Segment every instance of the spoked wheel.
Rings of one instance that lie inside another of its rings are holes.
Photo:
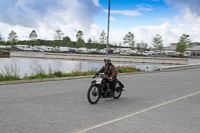
[[[114,93],[114,94],[113,98],[116,99],[117,99],[121,96],[122,92],[122,89],[118,82],[117,82],[115,86],[116,90]]]
[[[89,89],[88,90],[87,97],[88,101],[92,104],[96,104],[99,100],[101,96],[101,94],[100,90],[97,86],[91,85]]]

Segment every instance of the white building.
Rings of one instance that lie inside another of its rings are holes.
[[[195,56],[200,55],[200,42],[194,42],[193,41],[192,46],[193,47],[187,48],[188,49],[186,50],[191,52],[191,55]],[[176,51],[176,49],[177,43],[171,43],[170,46],[164,47],[164,50],[167,51]]]

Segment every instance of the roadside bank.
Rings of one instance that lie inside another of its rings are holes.
[[[164,66],[160,67],[157,71],[168,71],[173,70],[173,71],[177,70],[181,70],[190,69],[200,68],[200,63],[196,64],[192,64],[186,65],[180,65],[168,66]]]
[[[187,65],[171,66],[165,66],[159,69],[154,71],[150,71],[136,72],[121,73],[117,74],[120,76],[122,75],[139,74],[145,74],[152,73],[165,72],[169,72],[183,70],[191,69],[200,68],[200,64],[190,64],[192,65]],[[79,79],[84,78],[92,78],[93,75],[90,75],[86,76],[79,76],[69,77],[53,78],[36,79],[26,80],[20,80],[10,81],[6,81],[0,82],[0,85],[18,84],[25,83],[43,82],[50,81],[67,80]]]
[[[18,51],[14,51],[12,52],[11,53],[11,57],[20,57],[37,58],[41,58],[54,59],[58,59],[75,60],[80,60],[97,61],[102,61],[105,57],[105,55],[100,55],[82,54],[76,54],[54,53],[36,52],[30,52]],[[186,58],[163,58],[147,57],[143,57],[127,56],[123,56],[109,55],[109,56],[113,62],[122,62],[137,63],[141,63],[158,64],[167,64],[180,65],[184,65],[188,64],[188,59]]]
[[[113,55],[109,56],[111,57],[112,61],[117,62],[134,62],[135,64],[135,61],[141,63],[152,63],[164,62],[158,64],[167,64],[167,63],[172,65],[174,66],[162,66],[158,69],[154,71],[141,72],[137,72],[121,73],[118,75],[131,74],[143,74],[147,73],[166,72],[181,70],[190,69],[200,68],[200,64],[199,61],[193,60],[194,61],[189,61],[189,59],[166,58],[161,58],[141,57],[118,56]],[[11,56],[16,57],[38,58],[58,59],[75,60],[86,60],[97,61],[101,61],[104,59],[105,55],[90,55],[86,54],[82,55],[76,54],[66,54],[60,53],[56,54],[54,53],[34,52],[25,52],[22,51],[18,52],[11,52]],[[65,80],[75,79],[82,78],[91,78],[92,76],[90,75],[88,76],[78,76],[72,77],[52,78],[35,79],[27,80],[22,80],[8,81],[4,81],[0,82],[0,85],[13,84],[23,83],[42,82],[48,81]],[[194,64],[188,64],[190,63],[196,63]]]
[[[0,49],[0,58],[10,58],[10,52],[6,51],[1,51]]]

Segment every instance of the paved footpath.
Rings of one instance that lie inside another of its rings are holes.
[[[168,72],[149,73],[125,75],[119,76],[119,79],[125,84],[126,90],[118,100],[110,99],[100,99],[99,103],[95,105],[89,104],[86,97],[87,90],[91,80],[90,78],[41,82],[4,85],[0,85],[0,133],[79,133],[83,132],[90,133],[200,133],[200,68],[195,69],[192,69]]]

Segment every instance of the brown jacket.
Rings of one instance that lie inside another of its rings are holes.
[[[117,77],[117,71],[115,67],[112,63],[107,64],[109,65],[104,65],[96,74],[96,75],[100,73],[103,73],[109,77],[112,77],[112,79],[116,79]]]

